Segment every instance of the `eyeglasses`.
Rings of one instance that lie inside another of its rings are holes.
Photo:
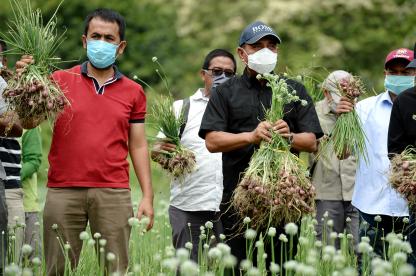
[[[209,72],[210,71],[211,76],[220,76],[224,73],[226,77],[232,77],[236,74],[235,73],[233,70],[225,69],[215,68],[211,68],[213,69],[204,69],[205,72]]]

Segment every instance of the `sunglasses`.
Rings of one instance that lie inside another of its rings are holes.
[[[215,68],[211,69],[204,69],[205,73],[206,72],[210,71],[211,76],[220,76],[224,73],[226,77],[233,77],[235,74],[236,73],[232,70],[226,69]]]

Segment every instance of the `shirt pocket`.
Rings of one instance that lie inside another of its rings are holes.
[[[258,117],[258,112],[255,106],[247,105],[248,106],[235,107],[231,108],[230,113],[231,113],[229,125],[232,132],[240,133],[241,132],[246,132],[254,130],[257,126],[260,121]]]

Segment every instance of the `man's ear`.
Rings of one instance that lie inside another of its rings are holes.
[[[205,77],[206,71],[205,73],[204,69],[201,69],[199,73],[200,77],[201,77],[202,81],[205,81]]]
[[[238,47],[237,50],[238,55],[241,61],[245,64],[247,64],[247,61],[248,57],[246,52],[242,47]]]
[[[82,40],[83,48],[86,49],[87,47],[87,37],[84,35],[83,34],[81,38]]]
[[[117,54],[119,55],[123,54],[125,49],[127,46],[127,41],[121,41],[119,45]]]

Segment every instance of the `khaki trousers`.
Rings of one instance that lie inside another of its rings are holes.
[[[59,243],[57,239],[58,235],[62,238],[64,243],[68,242],[71,247],[69,254],[71,265],[73,269],[77,266],[82,246],[79,234],[86,229],[88,221],[92,234],[99,232],[102,239],[106,239],[107,243],[105,247],[106,253],[111,252],[116,255],[116,259],[112,265],[112,269],[124,273],[128,265],[128,250],[130,233],[131,229],[128,223],[128,219],[133,216],[130,190],[126,189],[98,188],[48,188],[44,210],[43,218],[44,234],[44,250],[47,275],[63,275],[65,267],[65,258]],[[55,224],[59,227],[55,230],[51,227]]]
[[[25,231],[25,239],[24,243],[27,244],[31,245],[33,251],[29,257],[33,260],[33,257],[37,257],[41,258],[42,256],[42,246],[41,231],[39,223],[39,213],[37,212],[26,212],[25,215],[25,222],[26,226]]]
[[[8,210],[8,222],[9,234],[14,233],[15,237],[14,246],[14,254],[13,258],[15,263],[19,263],[20,258],[21,250],[24,240],[24,229],[21,225],[25,223],[25,215],[23,203],[23,189],[19,188],[13,188],[11,189],[5,189],[6,202]],[[17,225],[20,224],[20,226]]]

